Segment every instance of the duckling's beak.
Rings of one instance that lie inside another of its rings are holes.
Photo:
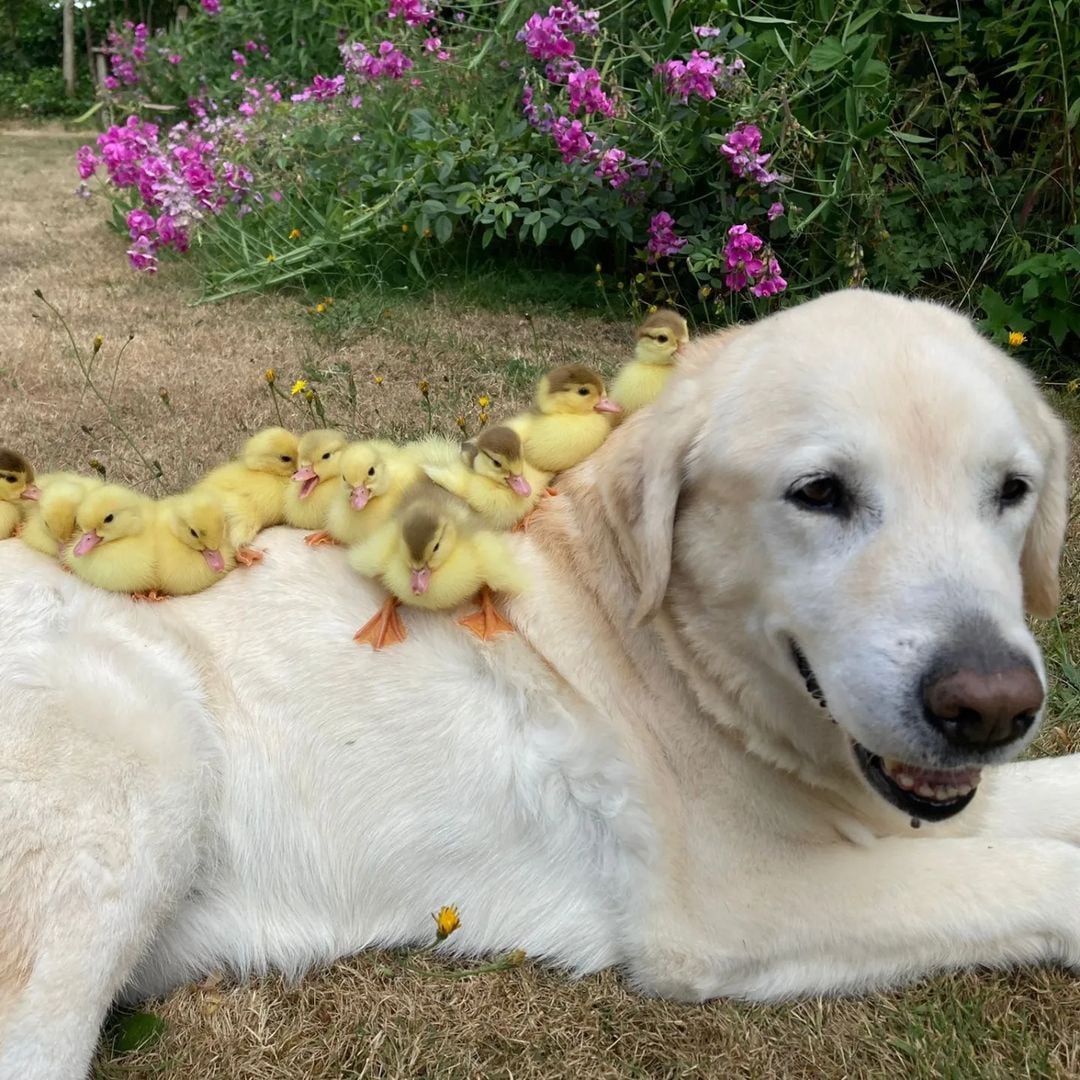
[[[350,499],[350,504],[352,508],[359,511],[365,508],[371,496],[371,490],[366,486],[361,484],[353,487]]]
[[[73,556],[82,556],[86,554],[102,542],[102,537],[95,531],[91,530],[83,534],[72,550]]]
[[[224,571],[225,567],[224,559],[219,550],[209,549],[203,549],[202,554],[207,564],[212,571],[216,573],[220,573]]]
[[[527,497],[531,495],[532,490],[531,486],[522,474],[509,474],[506,479],[507,484],[516,495],[523,497]]]
[[[31,484],[26,487],[21,494],[21,498],[27,500],[36,501],[40,499],[41,495],[40,489],[35,485]]]
[[[301,483],[301,489],[299,493],[299,498],[304,499],[310,495],[319,482],[319,476],[309,464],[296,471],[291,478],[293,481]]]
[[[601,413],[606,413],[617,414],[622,412],[621,406],[606,397],[602,397],[594,406],[594,411]]]
[[[429,567],[425,565],[422,569],[413,569],[411,572],[411,590],[414,595],[421,595],[425,593],[430,585],[431,571]]]

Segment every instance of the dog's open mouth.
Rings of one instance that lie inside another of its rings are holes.
[[[908,764],[895,759],[883,758],[856,742],[854,748],[856,759],[871,786],[888,801],[904,813],[928,821],[942,821],[958,813],[970,803],[979,782],[981,773],[978,767],[958,769],[934,769]]]
[[[856,760],[870,784],[881,796],[904,813],[927,822],[944,820],[963,810],[972,799],[980,779],[980,769],[976,767],[957,769],[938,769],[918,766],[878,755],[859,743],[852,741]],[[790,640],[792,658],[808,692],[824,709],[828,706],[819,682],[805,655],[794,640]]]

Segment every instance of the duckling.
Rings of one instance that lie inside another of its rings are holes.
[[[63,547],[71,541],[75,531],[78,507],[89,492],[103,485],[100,479],[72,473],[45,474],[37,479],[41,492],[40,498],[27,515],[21,538],[28,546],[53,557],[58,557]]]
[[[660,309],[644,320],[637,330],[634,358],[620,369],[612,388],[611,396],[628,415],[651,403],[659,396],[673,372],[681,349],[689,340],[689,330],[684,317],[669,309]]]
[[[608,414],[620,414],[621,408],[605,396],[603,382],[595,371],[579,364],[553,369],[541,379],[537,387],[534,408],[505,422],[521,439],[527,461],[536,468],[554,473],[569,469],[597,450],[610,433],[612,425]]]
[[[205,490],[194,490],[165,499],[157,504],[154,528],[157,586],[167,595],[185,595],[202,591],[215,583],[236,566],[235,549],[230,538],[230,529],[222,497]]]
[[[18,531],[23,521],[26,502],[37,501],[41,492],[34,482],[35,478],[33,468],[22,454],[0,446],[0,539],[9,538]]]
[[[285,522],[285,499],[291,478],[298,468],[298,437],[282,427],[270,427],[257,432],[247,440],[239,457],[212,470],[192,489],[220,495],[230,526],[230,537],[238,563],[249,565],[262,560],[262,553],[249,547],[261,529]]]
[[[480,592],[480,610],[458,621],[484,641],[514,629],[496,610],[490,590],[518,593],[526,587],[526,578],[515,562],[508,538],[485,528],[482,519],[461,500],[432,484],[420,484],[412,490],[392,519],[368,539],[350,550],[350,564],[362,575],[379,579],[391,594],[378,613],[355,634],[355,641],[371,644],[376,650],[405,639],[406,631],[396,609],[401,604],[431,610],[451,610]]]
[[[420,467],[408,453],[388,442],[371,441],[350,444],[342,453],[340,460],[341,488],[331,504],[327,517],[326,535],[338,543],[352,545],[366,539],[386,523],[406,492],[423,474]],[[310,543],[322,542],[322,534],[316,532],[305,539]]]
[[[525,461],[521,440],[516,432],[506,426],[495,426],[482,431],[477,437],[462,444],[456,460],[447,465],[425,465],[424,471],[430,480],[461,498],[480,516],[488,527],[501,530],[511,529],[535,507],[549,478]]]
[[[154,528],[154,505],[151,500],[129,489],[116,485],[103,485],[88,493],[79,505],[76,516],[76,543],[62,552],[62,561],[74,574],[90,584],[106,590],[150,596],[157,583]]]
[[[339,478],[341,454],[347,444],[346,436],[338,430],[317,429],[306,433],[299,439],[298,456],[299,468],[293,473],[285,495],[285,521],[295,527],[310,529],[325,529],[330,506],[341,485],[328,482]]]

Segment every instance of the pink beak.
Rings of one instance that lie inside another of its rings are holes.
[[[83,534],[72,550],[73,556],[82,556],[86,554],[102,542],[102,537],[94,531],[90,531]]]
[[[41,495],[40,489],[36,486],[32,484],[26,487],[21,494],[21,498],[27,500],[36,501],[40,499]]]
[[[520,474],[512,474],[507,477],[506,481],[508,485],[514,493],[522,497],[527,497],[531,495],[532,489],[528,481]]]
[[[202,553],[205,560],[210,569],[216,573],[220,573],[224,571],[225,567],[225,563],[220,551],[212,549],[204,549]]]
[[[364,485],[359,485],[352,488],[352,493],[350,499],[350,505],[356,510],[363,510],[366,506],[371,496],[370,489]]]
[[[603,396],[594,406],[594,411],[602,413],[608,413],[617,414],[623,411],[621,406]]]
[[[301,489],[299,493],[299,498],[303,499],[308,497],[319,483],[320,479],[318,475],[311,466],[304,466],[292,475],[292,480],[301,483]]]
[[[422,570],[413,570],[411,573],[411,589],[413,594],[418,596],[424,594],[430,585],[431,571],[429,567],[425,566]]]

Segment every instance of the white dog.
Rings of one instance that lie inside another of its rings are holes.
[[[942,307],[848,290],[695,344],[663,398],[619,429],[600,452],[564,480],[518,545],[535,587],[508,608],[519,633],[481,644],[447,616],[407,611],[408,642],[376,654],[351,639],[383,599],[377,587],[353,576],[341,551],[308,549],[290,529],[265,533],[266,562],[199,595],[150,607],[90,589],[17,542],[0,543],[0,1069],[4,1080],[83,1076],[110,1001],[157,994],[211,970],[300,972],[368,946],[430,942],[434,908],[457,903],[463,925],[445,946],[470,955],[517,948],[578,973],[616,964],[644,991],[694,1000],[725,994],[760,999],[859,990],[966,965],[1080,961],[1080,764],[1070,758],[1004,766],[1033,739],[1043,704],[1044,670],[1023,613],[1052,614],[1066,511],[1066,434],[1021,369]]]

